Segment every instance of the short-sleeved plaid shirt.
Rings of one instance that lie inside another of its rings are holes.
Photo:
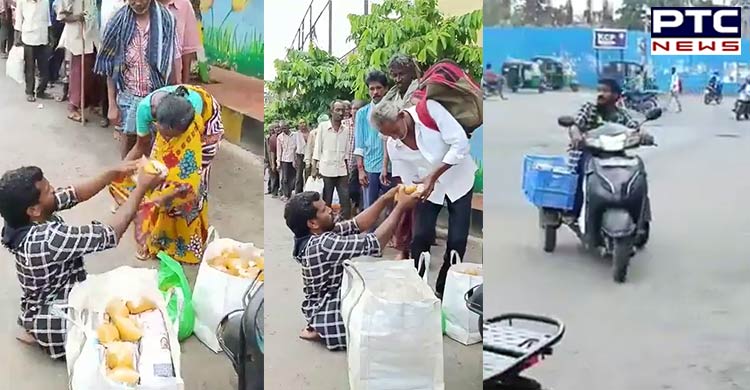
[[[598,127],[605,122],[611,122],[620,124],[634,129],[638,128],[638,122],[635,121],[625,109],[617,108],[613,111],[606,114],[600,111],[595,104],[589,102],[584,104],[578,112],[575,121],[575,125],[583,132],[589,131]]]
[[[344,322],[341,314],[340,299],[340,290],[344,272],[343,261],[363,256],[375,256],[381,254],[381,246],[373,232],[361,234],[359,228],[354,220],[347,220],[336,224],[332,231],[306,238],[307,242],[297,254],[295,258],[302,266],[304,300],[302,304],[302,312],[310,327],[316,330],[324,341],[329,350],[346,349],[346,336]]]
[[[88,225],[76,226],[67,225],[59,215],[53,214],[49,221],[32,227],[20,245],[12,250],[16,260],[16,272],[22,290],[21,307],[18,322],[35,337],[39,345],[53,358],[59,358],[65,356],[65,324],[63,320],[50,314],[50,305],[57,303],[65,303],[74,284],[85,280],[86,276],[83,261],[84,255],[115,247],[117,243],[117,237],[114,229],[110,226],[95,222]],[[58,211],[70,209],[78,203],[75,191],[72,187],[55,190],[55,197]]]

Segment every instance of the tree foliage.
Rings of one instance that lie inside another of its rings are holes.
[[[274,61],[278,77],[270,85],[271,90],[277,98],[266,112],[266,123],[281,119],[292,120],[305,119],[313,123],[319,114],[327,112],[330,102],[335,99],[368,99],[367,88],[363,80],[369,70],[378,69],[387,73],[387,66],[390,59],[396,52],[414,56],[422,70],[442,59],[448,58],[457,62],[478,80],[482,71],[482,48],[477,45],[477,36],[482,27],[482,12],[478,10],[461,16],[447,17],[438,10],[437,0],[386,0],[381,4],[373,4],[370,15],[350,15],[351,34],[349,38],[355,45],[355,50],[342,61],[311,45],[307,53],[290,49],[286,59]]]
[[[713,0],[623,0],[622,4],[616,13],[617,17],[615,23],[618,27],[633,30],[644,30],[644,23],[648,17],[648,7],[658,7],[656,6],[667,7],[694,6],[714,6]]]

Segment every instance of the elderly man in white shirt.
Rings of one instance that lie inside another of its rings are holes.
[[[332,204],[334,188],[337,192],[341,207],[341,214],[344,219],[351,219],[351,202],[349,194],[349,162],[347,158],[350,154],[350,138],[352,129],[343,123],[344,116],[346,109],[345,104],[341,101],[334,101],[331,106],[331,121],[322,123],[317,133],[313,154],[313,158],[316,163],[313,168],[313,175],[323,177],[324,184],[323,199],[328,205]]]
[[[48,99],[52,98],[46,93],[49,81],[49,63],[51,52],[49,45],[49,29],[51,25],[49,0],[18,0],[16,4],[14,29],[16,33],[16,46],[24,45],[25,73],[25,78],[27,101],[34,102],[38,99]],[[36,82],[36,72],[38,68],[40,76],[38,86]]]
[[[296,174],[294,166],[295,156],[297,146],[294,138],[290,132],[289,126],[286,121],[281,121],[279,125],[280,132],[277,137],[277,150],[276,154],[277,160],[277,168],[280,173],[281,194],[281,200],[286,201],[291,197],[295,182]]]
[[[397,104],[391,101],[383,101],[374,107],[371,116],[371,120],[380,133],[388,137],[387,142],[388,154],[391,160],[393,176],[399,176],[404,184],[422,183],[425,187],[422,196],[424,201],[417,206],[411,252],[412,258],[419,258],[421,253],[430,251],[430,247],[434,239],[438,215],[445,204],[448,210],[449,220],[448,235],[444,260],[436,282],[436,293],[442,298],[447,272],[450,266],[450,255],[453,250],[462,258],[465,254],[469,233],[474,181],[477,167],[470,153],[470,144],[465,131],[452,115],[439,103],[432,100],[427,100],[427,110],[437,126],[437,130],[430,128],[421,122],[414,106],[402,110]]]
[[[305,181],[309,175],[309,171],[306,167],[305,160],[305,155],[310,134],[309,128],[307,124],[304,120],[301,120],[298,125],[298,131],[293,133],[296,145],[296,154],[294,168],[296,169],[295,192],[299,193],[303,191]]]

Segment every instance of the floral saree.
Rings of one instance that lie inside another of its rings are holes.
[[[164,251],[177,260],[186,263],[197,263],[201,261],[208,230],[208,182],[211,162],[217,151],[223,132],[220,116],[219,106],[212,96],[199,87],[189,86],[189,89],[200,94],[204,102],[202,113],[196,113],[195,119],[188,129],[178,137],[166,139],[156,132],[150,157],[164,164],[168,170],[165,182],[158,188],[147,194],[139,208],[135,220],[135,238],[140,252],[154,257],[159,251]],[[110,184],[110,192],[119,205],[123,204],[135,187],[135,183],[131,177]],[[160,205],[157,200],[181,187],[186,189],[186,195]]]

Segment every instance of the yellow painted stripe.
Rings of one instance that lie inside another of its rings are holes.
[[[241,133],[243,120],[244,116],[243,115],[225,107],[222,107],[222,121],[224,125],[224,132],[225,130],[224,139],[225,139],[234,144],[239,145],[241,140]]]

